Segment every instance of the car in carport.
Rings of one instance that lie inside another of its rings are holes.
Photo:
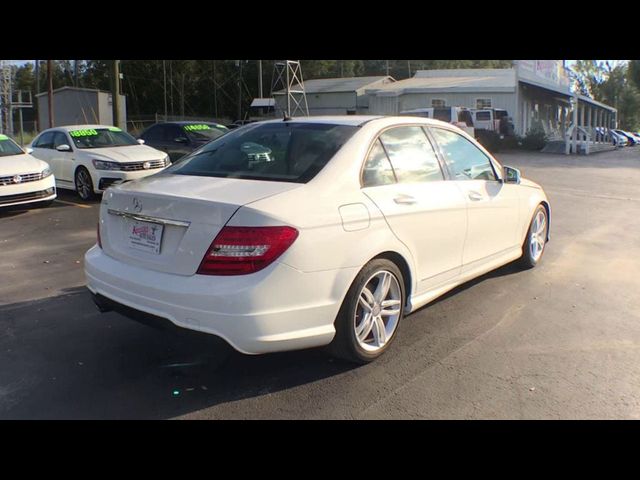
[[[139,139],[144,140],[145,144],[157,149],[165,152],[169,155],[171,162],[175,162],[180,158],[212,140],[216,139],[228,132],[229,130],[226,126],[213,122],[176,121],[178,122],[170,122],[154,124],[140,134]]]

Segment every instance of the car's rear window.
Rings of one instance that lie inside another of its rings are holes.
[[[354,134],[358,127],[332,124],[287,122],[249,124],[227,134],[196,150],[164,171],[175,174],[229,178],[237,178],[306,183],[314,177],[329,161],[348,139]]]

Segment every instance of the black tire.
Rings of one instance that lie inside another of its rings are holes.
[[[546,243],[549,224],[548,214],[546,209],[541,203],[534,212],[522,247],[523,253],[518,262],[521,267],[525,269],[534,268],[541,260],[546,248]],[[543,238],[544,239],[541,251],[539,255],[535,256],[530,247],[533,235],[535,234],[534,229],[534,224],[540,212],[544,215],[545,222]]]
[[[96,196],[93,189],[93,182],[91,176],[89,172],[86,168],[81,166],[76,171],[74,177],[76,192],[81,199],[85,201],[93,200]],[[88,178],[89,185],[86,184]]]
[[[385,259],[374,259],[363,267],[354,280],[346,295],[335,321],[336,334],[332,342],[328,347],[329,353],[333,356],[358,364],[366,364],[381,356],[389,347],[395,338],[399,324],[404,314],[404,307],[406,300],[406,295],[403,276],[399,268],[392,261]],[[359,344],[355,333],[356,311],[360,294],[369,279],[378,271],[386,271],[395,276],[401,292],[400,305],[400,312],[395,329],[384,345],[377,352],[370,352],[363,349]]]

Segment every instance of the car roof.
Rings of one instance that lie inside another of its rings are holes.
[[[193,120],[191,121],[175,121],[159,122],[155,125],[161,124],[166,125],[166,124],[181,125],[200,124],[215,125],[222,125],[222,123],[211,120],[212,121],[201,121]]]
[[[299,123],[334,124],[339,125],[360,126],[372,120],[383,118],[385,117],[380,116],[355,115],[338,115],[334,116],[316,116],[292,117],[286,121],[288,122]],[[282,122],[284,118],[278,118],[265,121],[260,123],[273,123]]]
[[[114,128],[114,125],[87,124],[80,125],[68,125],[56,127],[52,127],[44,131],[51,130],[58,130],[67,131],[83,129],[97,129],[110,128]]]
[[[387,125],[393,125],[394,123],[405,124],[410,119],[414,120],[418,123],[437,126],[450,126],[450,124],[439,120],[416,116],[415,117],[406,115],[401,116],[397,115],[393,116],[369,115],[344,115],[342,116],[322,116],[294,117],[286,121],[297,123],[314,123],[343,125],[354,126],[362,126],[369,123],[381,123]],[[273,123],[282,122],[284,119],[275,119],[259,123]]]

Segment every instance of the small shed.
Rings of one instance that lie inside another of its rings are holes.
[[[53,116],[54,126],[93,124],[114,125],[112,106],[112,93],[95,89],[72,87],[63,87],[53,91]],[[43,130],[49,127],[48,92],[36,94],[38,110],[39,129]],[[120,125],[126,125],[126,95],[121,95]]]

